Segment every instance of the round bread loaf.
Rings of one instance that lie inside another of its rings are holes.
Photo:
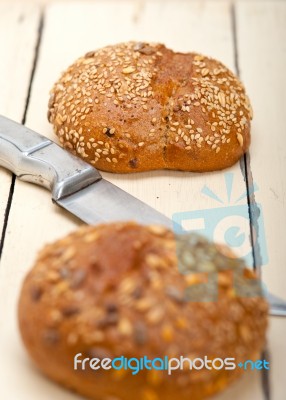
[[[234,164],[248,149],[250,142],[250,121],[252,117],[251,107],[243,86],[237,77],[218,61],[195,53],[176,53],[161,44],[130,42],[107,47],[88,53],[67,69],[52,89],[49,104],[48,118],[51,123],[63,146],[100,170],[123,173],[159,169],[169,169],[204,172],[226,168]]]
[[[127,358],[147,356],[150,360],[160,357],[187,357],[191,359],[208,357],[212,362],[216,358],[235,358],[236,363],[258,358],[265,342],[268,306],[262,297],[240,297],[235,294],[231,272],[223,262],[218,263],[220,252],[212,250],[212,258],[208,259],[207,270],[218,270],[218,301],[191,302],[186,295],[187,290],[209,280],[205,273],[180,273],[177,266],[176,245],[173,234],[164,228],[156,226],[143,227],[134,223],[117,223],[92,227],[87,226],[43,249],[34,267],[25,279],[19,302],[19,323],[22,336],[27,349],[37,365],[51,379],[91,399],[98,400],[190,400],[202,399],[224,388],[242,373],[242,369],[189,369],[188,363],[184,369],[173,370],[170,376],[166,370],[144,369],[135,374],[128,370],[92,370],[86,363],[85,370],[74,368],[75,355],[82,354],[78,359],[90,358],[114,358],[123,356]],[[209,251],[205,241],[192,236],[192,242],[197,241],[192,254],[201,258]],[[256,281],[253,273],[244,269],[245,280]]]

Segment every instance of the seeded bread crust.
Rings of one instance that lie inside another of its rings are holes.
[[[170,169],[200,172],[218,170],[232,166],[247,150],[250,143],[250,123],[252,112],[249,100],[239,79],[221,63],[213,59],[194,53],[183,54],[174,52],[161,44],[129,42],[103,48],[87,54],[78,60],[64,72],[52,89],[49,104],[48,119],[52,123],[62,145],[100,170],[124,173],[160,169]]]
[[[223,389],[240,375],[242,370],[238,368],[234,370],[178,370],[169,375],[164,371],[142,371],[133,376],[130,371],[100,370],[73,371],[73,358],[79,352],[85,357],[112,358],[120,356],[140,358],[147,355],[150,359],[162,357],[217,358],[234,357],[237,363],[250,359],[257,359],[264,345],[268,308],[266,301],[260,297],[237,297],[234,293],[231,271],[223,271],[218,274],[219,295],[217,302],[193,302],[185,299],[184,295],[186,287],[207,281],[204,274],[179,274],[174,239],[172,232],[157,226],[144,227],[133,223],[118,223],[93,227],[87,226],[43,249],[34,267],[25,279],[19,302],[19,321],[22,337],[29,353],[40,369],[53,380],[91,399],[98,400],[190,400],[203,399]],[[248,278],[255,279],[253,272],[245,272]]]

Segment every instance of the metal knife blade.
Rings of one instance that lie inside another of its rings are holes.
[[[160,224],[172,229],[172,221],[168,218],[153,208],[104,179],[102,179],[77,192],[55,202],[67,210],[76,215],[84,221],[89,224],[117,221],[133,220],[142,224]]]

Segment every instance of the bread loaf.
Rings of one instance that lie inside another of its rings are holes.
[[[34,267],[25,279],[19,302],[19,321],[21,333],[27,349],[37,366],[51,379],[91,399],[98,400],[190,400],[199,400],[220,391],[241,374],[243,369],[206,369],[190,370],[188,366],[183,369],[174,370],[170,376],[166,370],[143,369],[135,375],[129,370],[93,370],[86,365],[85,370],[74,370],[75,355],[81,354],[80,359],[125,357],[138,359],[146,356],[150,359],[169,357],[207,358],[211,360],[233,357],[237,363],[250,359],[257,360],[264,345],[268,309],[266,301],[261,297],[241,297],[235,294],[232,273],[223,262],[219,262],[219,252],[212,249],[212,259],[206,257],[208,270],[218,270],[218,301],[191,301],[186,296],[186,290],[208,280],[205,273],[180,273],[178,269],[175,240],[171,232],[159,226],[144,227],[133,223],[117,223],[92,227],[82,227],[76,232],[43,249]],[[197,240],[193,255],[201,257],[209,251],[206,241],[192,237],[192,241]],[[244,269],[245,279],[255,280],[254,273]]]
[[[195,53],[184,54],[175,52],[160,44],[128,42],[93,51],[80,58],[64,72],[51,91],[48,116],[61,143],[64,147],[101,170],[121,173],[162,169],[170,169],[200,172],[218,170],[232,166],[247,150],[250,143],[250,121],[252,117],[251,107],[243,86],[237,77],[218,61]]]

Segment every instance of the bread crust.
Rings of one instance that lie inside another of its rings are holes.
[[[252,113],[250,102],[239,79],[220,62],[196,53],[176,53],[161,44],[128,42],[104,48],[87,54],[79,59],[65,71],[52,89],[49,104],[48,117],[63,146],[100,170],[124,173],[160,169],[170,169],[200,172],[218,170],[231,166],[246,152],[250,144],[250,124]]]
[[[85,227],[53,244],[46,246],[39,255],[34,267],[27,276],[23,285],[19,301],[19,325],[25,346],[38,367],[51,379],[91,399],[98,400],[172,400],[203,399],[223,389],[231,382],[241,375],[242,369],[229,370],[178,370],[169,375],[164,371],[142,371],[135,375],[128,371],[92,371],[87,368],[83,371],[73,369],[75,355],[80,352],[85,357],[112,358],[122,356],[129,357],[188,357],[192,359],[206,356],[210,359],[232,357],[238,362],[258,358],[264,344],[268,309],[266,301],[261,297],[239,297],[234,295],[231,271],[219,271],[218,276],[219,294],[216,302],[195,302],[184,299],[183,295],[187,287],[206,281],[204,274],[182,274],[178,271],[175,240],[172,233],[164,228],[156,226],[143,227],[134,223],[117,223],[92,227]],[[255,279],[254,273],[247,271],[248,278]]]

